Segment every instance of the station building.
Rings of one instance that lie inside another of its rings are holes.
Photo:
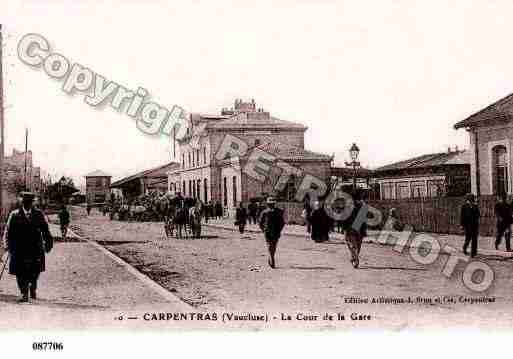
[[[168,172],[168,190],[172,192],[180,192],[184,195],[200,199],[204,202],[221,202],[226,211],[231,215],[239,202],[246,202],[267,195],[274,195],[283,201],[292,201],[305,175],[309,174],[323,181],[329,181],[332,156],[309,151],[304,148],[304,137],[307,127],[302,124],[276,118],[266,111],[257,107],[254,100],[245,102],[237,99],[231,109],[224,108],[219,115],[191,114],[190,125],[185,136],[177,141],[180,167]],[[264,181],[247,174],[244,169],[255,160],[256,153],[262,161],[255,167],[256,171],[268,171]],[[280,190],[276,191],[276,184],[282,172],[288,168],[296,169],[283,186],[278,186]],[[230,138],[240,145],[238,155],[228,154],[223,147]]]

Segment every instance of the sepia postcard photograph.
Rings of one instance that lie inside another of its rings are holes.
[[[290,0],[271,1],[3,0],[0,4],[0,342],[15,345],[14,336],[38,332],[21,340],[25,353],[75,353],[88,350],[65,335],[98,335],[107,342],[135,343],[134,333],[153,339],[184,332],[204,336],[233,332],[232,343],[242,333],[291,334],[294,343],[319,333],[363,336],[390,333],[458,333],[494,332],[506,336],[513,328],[513,253],[511,242],[513,219],[513,43],[512,1]]]

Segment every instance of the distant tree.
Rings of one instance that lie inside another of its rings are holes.
[[[55,183],[48,186],[48,194],[50,201],[64,203],[68,203],[71,196],[75,193],[80,191],[74,185],[72,178],[62,176],[60,180]]]

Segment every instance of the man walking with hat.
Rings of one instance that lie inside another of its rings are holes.
[[[465,241],[463,247],[463,251],[466,256],[469,253],[467,252],[469,244],[471,245],[471,251],[470,256],[473,257],[477,256],[480,213],[479,209],[476,203],[475,196],[472,194],[467,194],[465,203],[462,206],[461,210],[460,223],[464,230],[465,236]]]
[[[275,207],[276,201],[273,197],[268,197],[266,202],[267,202],[268,209],[263,210],[260,216],[259,225],[264,234],[269,253],[269,258],[268,263],[271,268],[276,268],[275,257],[278,242],[281,235],[281,232],[285,225],[283,215],[283,211],[280,209]]]
[[[53,248],[53,239],[50,233],[48,224],[43,213],[39,210],[33,207],[34,194],[30,192],[22,192],[22,204],[21,208],[15,210],[10,213],[4,232],[4,247],[10,254],[9,273],[16,276],[17,282],[21,295],[19,302],[29,302],[29,290],[31,299],[36,299],[37,283],[40,273],[45,270],[45,252],[47,253]]]

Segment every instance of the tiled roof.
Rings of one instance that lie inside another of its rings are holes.
[[[323,154],[310,151],[294,146],[280,143],[276,142],[268,142],[255,147],[275,156],[280,159],[289,160],[312,160],[331,161],[332,157],[328,155]]]
[[[245,129],[250,128],[255,129],[270,128],[275,129],[279,128],[284,129],[294,129],[305,130],[308,128],[302,124],[283,120],[270,116],[265,116],[266,113],[252,112],[247,113],[243,112],[223,120],[214,121],[208,122],[208,128],[220,129],[233,128],[243,128]]]
[[[163,177],[167,176],[166,172],[175,167],[180,165],[175,162],[170,162],[170,163],[153,168],[139,172],[133,175],[123,178],[112,183],[110,187],[114,188],[122,185],[131,181],[144,177],[152,178]]]
[[[85,175],[84,177],[111,177],[111,175],[106,173],[106,172],[99,170],[97,170]]]
[[[416,168],[425,168],[445,165],[470,164],[470,153],[467,151],[455,151],[449,153],[449,152],[430,154],[420,156],[391,164],[377,168],[375,172]]]
[[[483,123],[493,120],[506,121],[510,121],[513,117],[513,94],[511,94],[490,105],[476,113],[461,121],[460,121],[454,125],[455,129],[467,127],[472,127],[477,125]]]

